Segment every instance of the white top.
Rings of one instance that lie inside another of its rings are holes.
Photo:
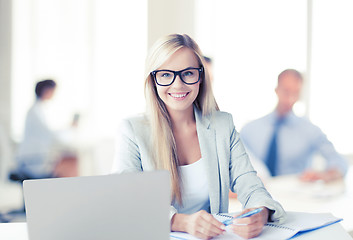
[[[203,210],[210,212],[209,192],[204,161],[201,157],[201,159],[191,164],[182,166],[179,167],[181,178],[182,184],[181,182],[182,200],[182,207],[176,202],[173,203],[173,206],[177,209],[178,213],[191,214]]]

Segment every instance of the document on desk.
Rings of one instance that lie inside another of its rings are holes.
[[[343,220],[334,216],[330,213],[316,213],[294,212],[287,212],[287,219],[284,223],[280,225],[275,223],[267,223],[264,228],[261,234],[257,237],[251,239],[262,240],[282,240],[289,239],[295,235],[318,229],[332,224]],[[226,232],[223,234],[212,239],[226,240],[230,239],[235,240],[243,240],[243,238],[231,232],[231,230],[228,225],[226,228]],[[171,240],[181,239],[182,240],[195,240],[199,239],[187,233],[177,232],[171,232],[170,237]],[[216,219],[222,222],[229,219],[229,215],[224,214],[220,215],[214,215]]]

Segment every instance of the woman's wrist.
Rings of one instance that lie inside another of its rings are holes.
[[[272,215],[274,212],[274,210],[269,209],[266,207],[264,207],[264,211],[265,209],[267,213],[267,219],[266,217],[267,221],[265,222],[272,222]]]
[[[189,215],[183,214],[181,214],[175,213],[171,220],[171,230],[174,231],[187,232],[187,228],[188,220]]]

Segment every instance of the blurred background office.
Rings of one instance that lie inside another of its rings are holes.
[[[223,0],[151,0],[129,1],[103,0],[0,0],[0,123],[3,127],[3,134],[9,141],[9,156],[15,151],[18,144],[22,140],[26,113],[33,101],[32,89],[36,81],[50,77],[56,79],[59,86],[52,104],[55,108],[55,125],[59,127],[69,125],[67,116],[80,112],[79,134],[75,146],[78,150],[79,175],[92,175],[110,173],[114,151],[114,139],[118,122],[122,118],[145,109],[143,96],[144,62],[148,47],[159,37],[171,33],[187,33],[198,42],[204,54],[212,59],[215,94],[221,109],[232,113],[238,131],[248,122],[265,114],[277,104],[274,90],[278,73],[287,68],[293,68],[303,73],[305,78],[303,93],[294,110],[298,115],[307,117],[322,129],[334,144],[338,152],[352,160],[353,112],[349,110],[353,100],[352,90],[353,40],[352,22],[353,2],[349,0],[259,0],[245,1]],[[7,166],[14,160],[11,156],[0,159],[1,173],[6,176]]]

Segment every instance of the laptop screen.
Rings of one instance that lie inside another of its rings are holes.
[[[33,180],[24,181],[24,194],[29,237],[30,240],[72,240],[83,239],[87,240],[146,239],[168,239],[170,230],[169,210],[170,206],[170,179],[168,171],[154,171],[150,172],[127,173],[98,176]]]

